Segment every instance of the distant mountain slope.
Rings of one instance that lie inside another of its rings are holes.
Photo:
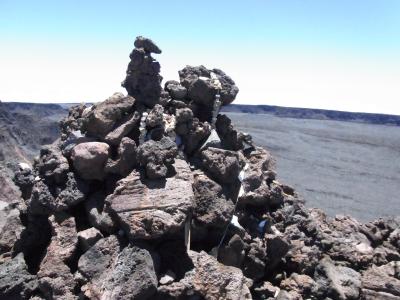
[[[400,126],[400,116],[383,114],[363,113],[359,113],[339,111],[318,109],[298,108],[285,107],[265,105],[251,105],[234,104],[223,107],[222,112],[229,112],[248,113],[257,114],[271,114],[279,117],[283,117],[303,119],[335,120],[340,121],[362,122],[363,123],[376,124],[393,125]]]
[[[10,179],[15,169],[18,162],[26,162],[31,163],[34,157],[39,153],[40,147],[44,144],[52,143],[59,135],[58,123],[61,118],[67,114],[67,110],[56,104],[7,103],[0,101],[0,192],[3,201],[10,202],[15,198],[18,192]]]

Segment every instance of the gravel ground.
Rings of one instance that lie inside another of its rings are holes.
[[[250,133],[257,144],[270,150],[276,159],[278,176],[279,180],[293,186],[306,200],[307,206],[321,208],[331,215],[340,214],[349,214],[362,221],[369,221],[382,216],[400,215],[400,200],[399,196],[400,182],[400,128],[395,126],[374,125],[337,121],[316,120],[281,118],[266,114],[226,113],[240,130]]]

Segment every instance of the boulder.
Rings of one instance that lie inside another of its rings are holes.
[[[136,157],[137,153],[137,149],[135,141],[127,137],[123,137],[118,148],[118,155],[116,160],[109,158],[105,167],[104,171],[107,173],[116,174],[124,177],[128,175],[138,163]]]
[[[86,143],[82,143],[75,146],[72,151],[71,159],[73,163],[74,168],[83,179],[90,180],[102,180],[105,174],[104,172],[104,168],[109,156],[109,148],[108,144],[99,142],[88,142]]]
[[[138,159],[140,164],[145,168],[147,177],[150,179],[154,179],[163,178],[167,176],[169,169],[171,169],[175,158],[177,154],[177,146],[169,137],[164,137],[158,141],[150,140],[146,142],[139,146],[138,151]]]
[[[378,300],[380,296],[383,299],[397,299],[393,297],[400,298],[400,261],[394,261],[385,265],[379,266],[373,266],[365,271],[363,272],[361,280],[362,280],[362,292],[363,296],[367,299],[372,299],[373,294]]]
[[[235,234],[231,238],[227,244],[222,246],[218,254],[218,261],[224,264],[224,265],[231,266],[239,268],[241,268],[244,260],[246,252],[245,254],[246,245],[239,235]]]
[[[40,155],[38,160],[35,165],[35,167],[38,171],[40,176],[52,183],[59,184],[64,183],[67,178],[67,174],[69,170],[69,166],[68,161],[62,154],[60,150],[54,144],[49,146],[44,146],[40,151]]]
[[[137,247],[129,246],[120,251],[118,241],[115,236],[111,236],[100,240],[84,254],[79,258],[78,268],[82,275],[86,278],[87,283],[81,288],[86,297],[100,299],[152,299],[157,290],[158,281],[154,269],[152,257],[148,251]]]
[[[104,206],[105,194],[101,191],[97,191],[89,197],[87,201],[85,201],[85,209],[87,213],[88,217],[88,221],[90,225],[96,228],[101,231],[108,233],[112,233],[115,229],[115,226],[111,217],[108,212],[104,211]]]
[[[238,181],[238,176],[241,169],[241,164],[238,153],[231,151],[210,147],[201,152],[202,164],[203,168],[218,182],[221,184],[226,184],[233,183]]]
[[[60,214],[51,216],[49,219],[52,229],[52,235],[50,245],[48,246],[46,254],[42,261],[37,275],[39,280],[39,288],[46,298],[69,299],[78,299],[74,294],[75,284],[73,276],[68,265],[72,260],[77,249],[78,241],[74,217],[62,213]]]
[[[84,252],[86,251],[92,246],[99,240],[104,237],[103,236],[100,231],[93,227],[92,227],[85,230],[78,232],[78,239],[81,250]]]
[[[83,118],[83,123],[82,127],[84,132],[89,136],[95,137],[100,139],[104,139],[111,131],[117,127],[124,116],[133,112],[133,106],[135,103],[135,99],[130,96],[125,96],[121,93],[114,93],[113,95],[104,101],[98,104],[93,105],[88,112],[84,113]]]
[[[198,103],[203,105],[212,106],[215,94],[219,90],[221,97],[221,101],[224,106],[232,102],[233,102],[239,90],[238,89],[233,80],[222,71],[218,69],[209,70],[203,66],[194,67],[190,66],[187,66],[179,72],[180,81],[182,85],[188,89],[188,97]],[[214,84],[217,79],[218,85]]]
[[[165,84],[165,90],[168,92],[172,99],[181,100],[185,99],[185,98],[187,95],[187,89],[178,82],[173,80],[169,81],[168,80]]]
[[[232,201],[227,199],[223,193],[221,186],[208,177],[203,172],[199,171],[194,174],[193,190],[195,197],[195,204],[193,212],[193,217],[200,225],[208,228],[221,229],[225,228],[230,221],[232,217],[234,209],[234,205]]]
[[[56,212],[64,211],[81,202],[85,199],[85,195],[88,191],[88,187],[75,173],[69,172],[65,184],[61,186],[47,185],[41,180],[35,182],[32,191],[31,197],[28,202],[28,209],[33,214],[43,214],[47,215]]]
[[[160,49],[151,39],[143,37],[144,36],[139,36],[135,38],[134,46],[137,48],[143,48],[146,52],[158,54],[161,54],[162,51]]]
[[[146,126],[152,128],[159,127],[157,126],[162,126],[164,121],[163,118],[164,109],[163,108],[160,104],[156,104],[149,113],[146,119]]]
[[[359,299],[361,288],[361,275],[353,269],[341,266],[337,266],[329,257],[325,257],[320,262],[315,271],[314,278],[316,285],[316,295],[321,298],[326,297],[330,297],[334,299]]]
[[[131,52],[130,57],[131,60],[128,66],[125,79],[121,85],[126,88],[129,95],[134,97],[139,103],[147,107],[151,107],[160,102],[160,98],[162,89],[160,85],[162,78],[159,74],[160,70],[160,65],[151,55],[148,48],[142,48],[145,45],[142,39],[139,43],[141,47],[137,47]],[[146,46],[150,45],[146,42]]]
[[[190,296],[197,296],[206,299],[222,299],[239,300],[252,299],[249,288],[250,281],[244,277],[240,269],[234,267],[222,265],[213,257],[202,251],[200,253],[193,251],[189,251],[188,254],[193,264],[194,268],[186,273],[184,277],[178,282],[174,282],[168,285],[163,285],[158,288],[160,299],[164,299],[168,297],[175,299],[186,299]]]
[[[0,256],[7,254],[9,257],[14,247],[14,245],[19,239],[22,232],[24,228],[20,219],[20,212],[15,206],[11,204],[7,204],[6,202],[0,201]]]
[[[145,179],[137,171],[133,171],[130,175],[125,178],[118,181],[117,186],[113,194],[109,195],[106,200],[110,213],[118,220],[124,230],[131,239],[156,239],[168,234],[175,234],[183,228],[186,219],[189,212],[193,207],[194,196],[192,188],[193,179],[189,167],[185,161],[177,159],[174,165],[176,171],[176,175],[165,179],[153,180]]]
[[[12,259],[0,264],[0,298],[5,300],[24,299],[29,299],[33,293],[37,288],[38,285],[36,276],[29,273],[22,252]]]
[[[137,127],[140,120],[140,115],[137,111],[131,115],[131,117],[125,122],[124,122],[109,133],[106,135],[105,140],[108,144],[115,145],[119,145],[121,141],[124,137],[128,135]]]

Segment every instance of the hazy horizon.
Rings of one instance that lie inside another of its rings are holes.
[[[159,2],[151,4],[133,1],[116,1],[112,2],[94,1],[40,1],[32,3],[28,1],[17,2],[0,0],[0,35],[3,42],[0,51],[0,101],[55,103],[95,102],[104,100],[114,92],[126,92],[120,85],[124,77],[135,36],[142,35],[152,38],[162,50],[162,54],[153,56],[162,64],[161,74],[165,80],[178,78],[178,71],[186,65],[204,65],[211,68],[220,68],[234,79],[240,90],[235,104],[272,105],[400,115],[400,37],[400,2],[396,1],[318,1],[251,1],[236,3],[225,1],[205,1],[193,3],[182,1]]]

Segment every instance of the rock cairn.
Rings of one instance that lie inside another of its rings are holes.
[[[254,146],[249,135],[236,130],[227,116],[218,114],[220,106],[230,104],[239,92],[234,81],[221,70],[187,66],[179,72],[180,81],[167,81],[162,90],[159,63],[150,55],[162,52],[149,38],[137,37],[123,85],[129,95],[117,93],[100,103],[87,107],[83,105],[72,107],[68,116],[61,123],[61,137],[54,144],[43,147],[32,168],[24,164],[15,175],[15,181],[21,190],[22,200],[0,207],[0,299],[7,299],[312,299],[400,299],[400,219],[388,219],[362,224],[349,217],[328,218],[321,210],[305,210],[302,200],[292,188],[277,181],[270,154],[264,149]]]

